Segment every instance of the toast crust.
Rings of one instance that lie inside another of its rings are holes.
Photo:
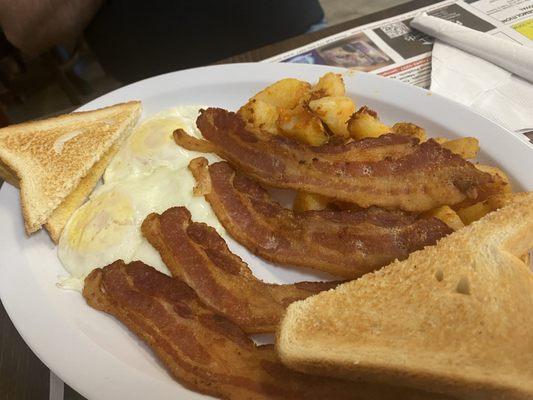
[[[19,188],[19,180],[17,176],[14,171],[13,171],[5,164],[0,160],[0,178],[9,183],[13,186]]]
[[[420,389],[433,390],[466,399],[533,399],[533,322],[533,274],[520,258],[533,244],[533,193],[518,196],[511,204],[440,240],[436,245],[411,254],[407,260],[393,263],[381,270],[289,306],[278,332],[277,348],[284,364],[301,371],[412,386]]]

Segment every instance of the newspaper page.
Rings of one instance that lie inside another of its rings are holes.
[[[430,86],[431,70],[431,54],[433,41],[430,37],[410,28],[409,24],[415,15],[424,12],[430,15],[452,21],[467,27],[517,42],[524,45],[533,46],[533,0],[447,0],[403,14],[345,31],[265,60],[263,62],[283,62],[317,64],[343,67],[382,75],[426,88]]]

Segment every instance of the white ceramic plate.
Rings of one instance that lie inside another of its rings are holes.
[[[79,293],[58,289],[55,285],[58,276],[65,274],[56,256],[56,249],[44,231],[27,238],[24,234],[17,190],[6,184],[0,190],[0,295],[7,312],[26,342],[43,362],[71,386],[90,399],[198,399],[206,396],[189,391],[174,381],[146,347],[123,326],[111,317],[88,307]],[[421,89],[369,74],[348,72],[328,67],[293,64],[233,64],[182,71],[155,77],[127,86],[93,101],[81,109],[92,109],[134,99],[143,100],[145,116],[178,104],[203,104],[235,109],[242,104],[252,95],[272,82],[285,77],[295,77],[314,82],[324,73],[332,70],[343,73],[348,93],[360,105],[366,104],[376,109],[386,122],[411,121],[424,127],[431,135],[451,137],[477,136],[481,143],[480,161],[500,166],[507,170],[517,190],[533,190],[533,147],[514,135],[463,106]],[[314,278],[304,270],[273,267],[250,255],[241,247],[233,245],[261,278],[272,281],[285,282]]]

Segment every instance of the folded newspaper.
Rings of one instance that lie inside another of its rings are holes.
[[[284,62],[317,64],[337,66],[378,74],[439,92],[438,85],[431,86],[433,38],[409,27],[411,20],[421,12],[459,24],[466,27],[527,46],[533,47],[533,0],[482,0],[458,1],[448,0],[369,24],[350,29],[268,59],[264,62]],[[520,125],[516,123],[510,125],[495,116],[493,111],[484,114],[510,129],[529,128],[533,130],[533,126],[521,126],[530,122],[527,118]],[[461,96],[454,98],[462,103]],[[434,76],[435,80],[441,76]]]

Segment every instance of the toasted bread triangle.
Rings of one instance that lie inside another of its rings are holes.
[[[439,391],[459,398],[472,399],[533,399],[533,273],[519,257],[533,247],[533,192],[520,196],[509,205],[442,239],[436,245],[414,253],[407,260],[395,262],[376,272],[328,291],[290,305],[278,331],[277,348],[284,363],[299,370],[354,379],[364,379]]]
[[[105,171],[110,162],[118,151],[123,143],[123,138],[113,144],[110,148],[93,166],[86,175],[82,178],[77,186],[60,204],[50,215],[47,219],[44,225],[54,243],[58,244],[62,232],[71,216],[87,199],[95,187]]]
[[[97,161],[116,143],[128,135],[140,116],[141,106],[140,102],[132,101],[92,111],[72,113],[56,117],[9,126],[0,130],[0,161],[6,170],[16,176],[19,182],[22,209],[27,234],[37,231],[61,203],[78,185]]]

